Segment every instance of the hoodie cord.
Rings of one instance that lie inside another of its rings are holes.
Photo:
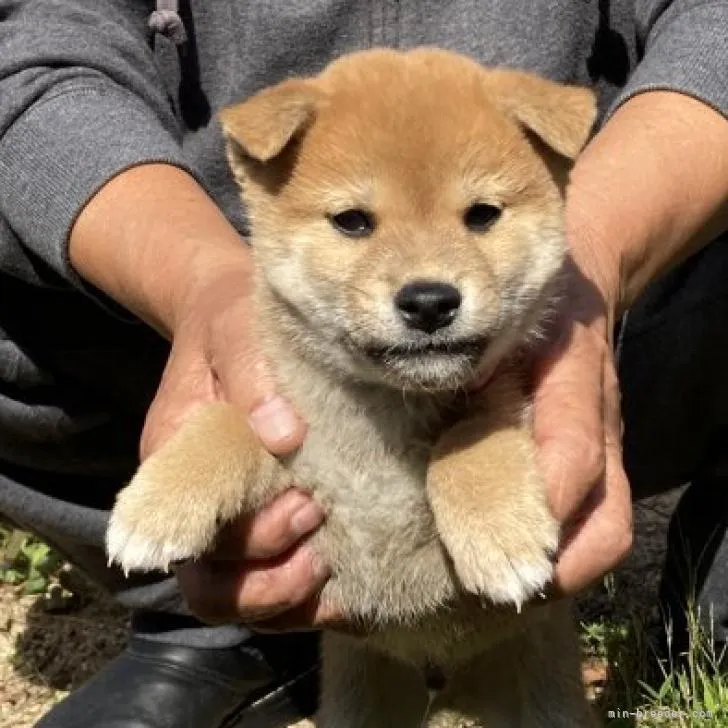
[[[182,20],[179,14],[179,3],[175,0],[157,0],[155,11],[149,16],[148,26],[152,32],[161,34],[173,41],[175,45],[179,46],[185,43],[187,39],[186,31]]]

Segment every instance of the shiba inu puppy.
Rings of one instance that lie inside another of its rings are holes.
[[[586,140],[595,115],[592,93],[512,70],[483,68],[470,59],[436,49],[408,51],[373,50],[341,58],[315,78],[287,80],[221,112],[230,163],[249,213],[255,260],[259,334],[280,386],[309,424],[306,442],[296,454],[278,460],[263,450],[241,414],[225,403],[202,407],[140,470],[118,497],[108,532],[108,553],[126,569],[160,568],[175,560],[197,557],[211,547],[221,523],[257,508],[295,481],[308,486],[329,515],[312,542],[334,571],[321,596],[370,629],[366,638],[329,632],[325,635],[322,707],[316,721],[321,728],[465,728],[584,728],[593,722],[582,692],[576,636],[565,603],[526,604],[548,584],[559,537],[535,463],[519,361],[552,302],[564,252],[563,174]]]

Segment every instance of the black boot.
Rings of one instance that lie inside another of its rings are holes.
[[[281,728],[312,714],[316,709],[318,690],[318,635],[314,633],[291,633],[276,635],[257,635],[239,646],[220,649],[194,648],[133,636],[127,649],[87,683],[56,706],[37,724],[36,728],[236,728]]]

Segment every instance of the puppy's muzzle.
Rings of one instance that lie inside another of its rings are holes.
[[[450,284],[441,281],[417,280],[406,284],[398,291],[394,298],[394,302],[400,316],[408,328],[420,330],[430,334],[448,326],[454,321],[458,314],[462,300],[459,290]]]

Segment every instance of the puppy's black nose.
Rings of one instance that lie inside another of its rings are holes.
[[[408,327],[421,330],[430,333],[447,326],[455,319],[462,300],[460,292],[452,285],[438,281],[418,280],[404,285],[397,293],[394,300],[401,316]]]

